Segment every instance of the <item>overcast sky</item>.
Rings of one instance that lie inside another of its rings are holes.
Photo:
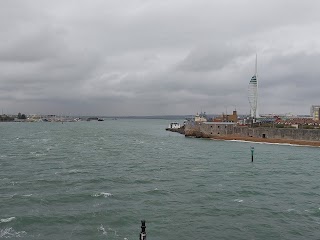
[[[311,104],[320,104],[320,1],[313,0],[139,0],[0,0],[0,107],[6,113],[70,114],[75,115],[153,115],[194,114],[202,110],[211,113],[231,112],[235,107],[241,114],[250,113],[248,99],[248,84],[254,72],[255,54],[258,53],[259,113],[280,113],[309,114]]]

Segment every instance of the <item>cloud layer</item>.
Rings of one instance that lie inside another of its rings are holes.
[[[241,113],[250,113],[246,89],[254,70],[255,54],[258,54],[259,113],[283,113],[308,114],[311,104],[320,104],[316,85],[320,75],[318,64],[320,60],[320,18],[318,12],[320,4],[316,1],[285,0],[280,2],[275,0],[266,1],[232,0],[221,1],[209,0],[192,1],[188,0],[137,0],[123,1],[103,0],[65,1],[29,0],[24,1],[6,0],[1,2],[0,15],[0,107],[11,114],[17,112],[85,115],[138,115],[193,114],[202,110],[212,113],[219,113],[236,109]]]

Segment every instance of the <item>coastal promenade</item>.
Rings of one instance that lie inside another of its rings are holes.
[[[209,139],[218,140],[233,140],[242,141],[253,142],[268,143],[272,143],[277,144],[275,143],[284,144],[288,144],[305,146],[309,146],[320,147],[320,141],[316,141],[300,140],[292,140],[288,139],[272,138],[274,139],[267,138],[247,137],[240,136],[234,135],[229,135],[227,136],[216,136]]]

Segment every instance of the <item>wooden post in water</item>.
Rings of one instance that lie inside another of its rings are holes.
[[[253,159],[254,147],[251,146],[251,159],[253,163]]]
[[[141,220],[141,231],[139,240],[146,240],[146,229],[145,231],[146,227],[145,224],[145,220]]]

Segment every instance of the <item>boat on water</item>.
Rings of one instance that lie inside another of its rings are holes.
[[[88,120],[86,121],[104,121],[104,119],[102,118],[94,117],[90,117],[86,119]]]

